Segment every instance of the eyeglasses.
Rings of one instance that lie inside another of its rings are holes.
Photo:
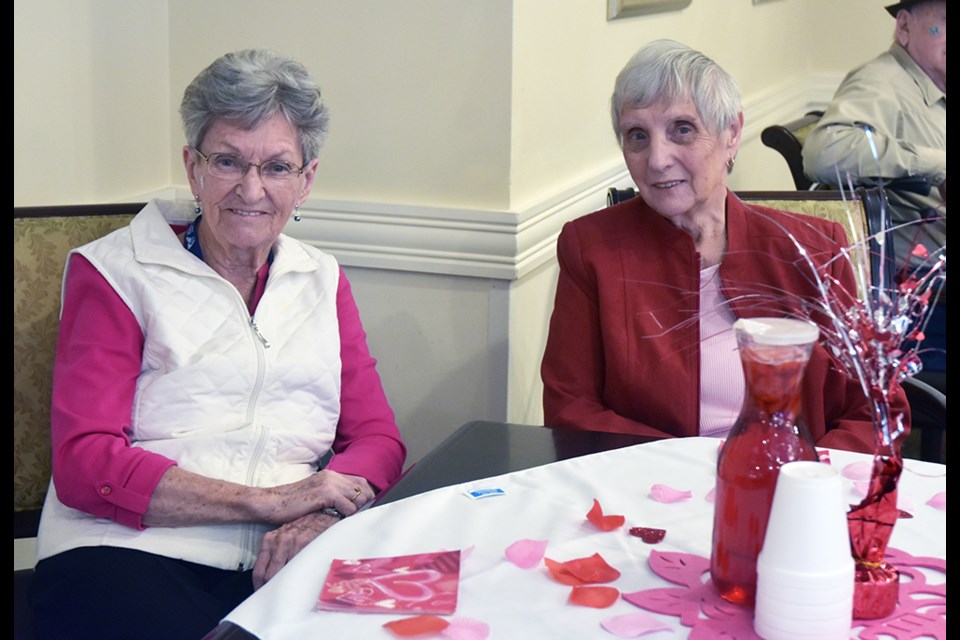
[[[225,153],[213,153],[208,156],[198,149],[194,148],[198,155],[204,158],[212,175],[225,180],[241,180],[251,167],[256,167],[261,179],[274,183],[287,183],[302,174],[306,166],[298,167],[294,164],[279,160],[268,160],[258,164],[249,162],[240,155]]]

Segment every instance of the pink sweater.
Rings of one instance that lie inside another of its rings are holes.
[[[131,445],[128,430],[137,378],[140,374],[143,334],[134,316],[103,277],[84,257],[72,255],[66,282],[55,363],[51,421],[54,479],[59,499],[68,506],[142,530],[142,519],[154,490],[166,470],[177,463],[161,455]],[[337,299],[341,354],[341,414],[332,448],[334,455],[326,469],[364,477],[376,488],[381,489],[393,482],[401,472],[406,450],[366,344],[366,337],[348,281],[341,268]],[[252,308],[263,293],[268,268],[265,264]]]

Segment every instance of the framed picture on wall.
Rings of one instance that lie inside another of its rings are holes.
[[[607,16],[608,20],[637,16],[682,9],[690,5],[691,0],[607,0],[608,6]]]

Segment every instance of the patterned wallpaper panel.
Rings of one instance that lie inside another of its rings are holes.
[[[69,250],[102,236],[128,223],[133,216],[126,214],[59,217],[14,218],[14,511],[39,508],[42,504],[50,478],[50,440],[49,433],[52,368],[60,306],[61,281],[66,257]]]

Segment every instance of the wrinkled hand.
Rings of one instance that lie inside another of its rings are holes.
[[[318,511],[325,507],[333,507],[345,516],[351,515],[375,496],[374,491],[364,477],[323,470],[297,482],[266,489],[271,511],[268,521],[281,525],[264,536],[253,571],[254,588],[258,589],[277,573],[305,546],[339,520],[336,516],[322,514]]]
[[[259,589],[292,559],[301,550],[319,535],[339,521],[338,517],[317,513],[311,513],[279,527],[264,536],[253,570],[253,583],[255,589]]]
[[[297,482],[264,489],[266,499],[261,519],[266,522],[282,525],[319,510],[324,507],[333,507],[346,516],[353,514],[361,506],[373,498],[374,492],[364,477],[341,474],[327,469],[313,474]]]

